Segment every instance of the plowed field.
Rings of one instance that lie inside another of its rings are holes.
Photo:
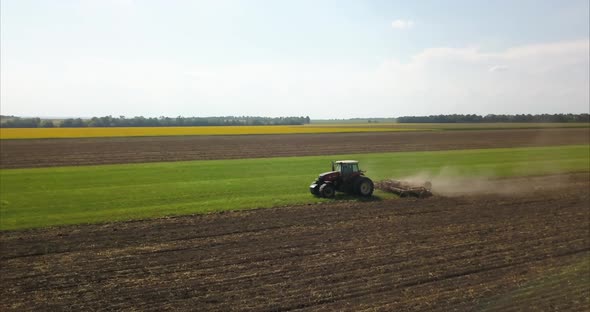
[[[274,311],[305,310],[368,310],[408,311],[431,310],[447,311],[460,310],[558,310],[587,311],[590,307],[590,228],[590,185],[588,172],[568,175],[507,180],[502,182],[539,186],[530,192],[511,196],[488,194],[450,198],[436,196],[425,200],[407,199],[360,203],[343,201],[330,204],[278,208],[98,225],[75,226],[1,233],[0,283],[0,310],[109,310],[113,309],[226,311],[241,310]]]
[[[585,128],[569,129],[480,130],[462,131],[362,133],[269,135],[215,136],[156,137],[67,139],[0,140],[0,168],[15,168],[130,163],[190,160],[254,158],[261,157],[300,156],[380,152],[445,150],[481,148],[544,146],[551,145],[570,145],[590,143],[590,129]]]

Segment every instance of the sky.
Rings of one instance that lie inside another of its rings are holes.
[[[313,119],[360,118],[447,114],[589,113],[590,73],[590,9],[588,0],[431,1],[307,0],[274,1],[252,0],[236,1],[64,0],[58,1],[0,0],[0,113],[5,115],[53,117],[132,116],[309,116]]]

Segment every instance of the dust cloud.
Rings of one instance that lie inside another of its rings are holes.
[[[408,176],[399,178],[399,180],[407,182],[413,185],[424,185],[428,180],[432,185],[432,194],[437,195],[451,197],[469,195],[480,195],[489,194],[504,195],[508,196],[541,191],[549,191],[558,188],[567,186],[569,182],[567,176],[558,174],[547,176],[540,176],[509,178],[500,178],[492,173],[476,176],[467,176],[463,175],[458,171],[451,168],[444,168],[436,173],[430,172],[421,172]]]

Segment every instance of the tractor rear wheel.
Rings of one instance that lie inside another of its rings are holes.
[[[333,185],[329,184],[324,184],[319,188],[319,192],[322,197],[329,198],[333,198],[335,195],[335,189]]]
[[[368,178],[364,177],[360,177],[355,183],[355,186],[354,191],[358,194],[362,196],[368,197],[371,196],[374,190],[374,185],[372,181]]]

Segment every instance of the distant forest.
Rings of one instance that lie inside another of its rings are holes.
[[[150,118],[141,117],[125,118],[124,116],[116,117],[109,116],[101,117],[94,117],[89,119],[75,118],[70,118],[57,121],[47,119],[33,118],[22,118],[11,116],[2,116],[3,121],[0,125],[5,128],[44,128],[61,127],[68,128],[91,127],[149,127],[194,126],[244,126],[249,125],[253,126],[262,125],[301,125],[310,123],[310,117],[253,117],[249,116],[237,117],[233,116],[221,117],[180,117],[172,118],[168,117]]]
[[[500,122],[505,123],[555,123],[578,122],[590,122],[590,114],[541,114],[533,115],[529,114],[509,115],[497,115],[491,114],[483,116],[474,114],[464,115],[455,114],[451,115],[442,115],[420,116],[405,116],[396,118],[397,123],[496,123]]]
[[[71,118],[60,120],[55,120],[36,118],[23,118],[12,116],[1,116],[0,127],[9,128],[43,128],[62,127],[66,128],[89,127],[159,127],[182,126],[244,126],[249,125],[253,126],[260,125],[301,125],[310,123],[310,117],[256,117],[246,116],[238,117],[234,116],[220,117],[180,117],[172,118],[168,117],[150,118],[141,117],[125,118],[124,116],[116,117],[109,116],[86,119],[78,118]],[[497,115],[491,114],[483,116],[472,114],[465,115],[457,114],[450,115],[412,116],[406,116],[395,118],[373,118],[365,119],[359,118],[349,119],[349,121],[357,121],[364,120],[370,123],[388,122],[407,123],[528,123],[562,123],[575,122],[586,123],[590,122],[590,114],[543,114]],[[335,121],[343,122],[347,120],[328,120],[328,122]]]

